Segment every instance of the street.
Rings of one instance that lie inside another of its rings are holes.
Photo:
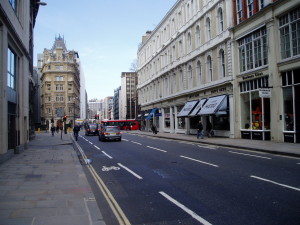
[[[299,224],[300,216],[300,162],[298,158],[288,157],[204,144],[197,144],[185,141],[178,141],[134,135],[129,132],[123,132],[122,142],[100,142],[97,136],[85,136],[82,131],[77,143],[83,151],[85,156],[92,160],[89,171],[93,174],[89,176],[90,183],[93,179],[93,191],[102,196],[97,199],[107,224],[129,224],[145,224],[149,225],[174,224],[244,224]],[[108,201],[104,206],[104,199]]]

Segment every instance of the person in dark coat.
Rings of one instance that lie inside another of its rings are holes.
[[[51,133],[53,137],[55,132],[55,127],[53,126],[51,126],[50,130],[51,128]]]
[[[153,134],[157,134],[157,129],[155,125],[153,124],[152,123],[151,129],[153,133]]]
[[[212,133],[212,125],[209,120],[207,120],[207,124],[206,128],[207,136],[210,137],[212,136],[211,131]]]
[[[197,139],[201,138],[202,140],[203,138],[203,125],[201,120],[199,120],[199,122],[197,126]]]

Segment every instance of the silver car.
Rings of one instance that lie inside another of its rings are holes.
[[[99,131],[99,141],[114,140],[121,141],[122,139],[122,134],[120,130],[119,130],[117,126],[103,126]]]

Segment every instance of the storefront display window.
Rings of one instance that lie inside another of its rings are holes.
[[[193,116],[195,117],[190,117],[190,128],[193,129],[197,129],[198,124],[200,119],[200,116]]]
[[[291,86],[289,87],[283,88],[283,92],[284,110],[284,130],[287,131],[294,131],[294,126],[293,121],[294,123],[293,103],[293,97],[292,88]]]
[[[283,113],[282,117],[283,123],[283,128],[284,142],[300,143],[300,134],[299,136],[300,130],[300,104],[298,104],[299,100],[300,92],[300,69],[296,69],[298,70],[293,70],[282,73],[283,100]]]
[[[230,130],[229,115],[214,115],[213,118],[213,129],[216,130]]]
[[[242,138],[262,140],[270,140],[270,123],[271,119],[270,106],[270,98],[262,98],[259,93],[260,88],[268,88],[268,77],[262,77],[264,78],[259,78],[252,80],[243,82],[240,84],[241,98],[240,105],[241,103],[241,130]]]
[[[185,129],[186,127],[185,121],[185,117],[178,117],[177,120],[178,129]],[[184,105],[177,107],[177,112],[180,112],[184,106]]]
[[[169,129],[170,127],[170,108],[164,108],[164,128]]]

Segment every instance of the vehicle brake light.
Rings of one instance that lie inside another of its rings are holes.
[[[116,133],[119,135],[123,133],[121,132]]]

